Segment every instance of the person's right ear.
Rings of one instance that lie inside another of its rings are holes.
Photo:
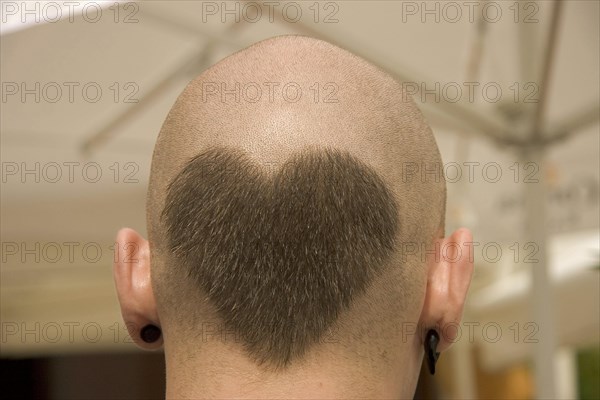
[[[136,344],[143,349],[152,350],[160,348],[163,342],[162,333],[151,282],[150,267],[150,251],[148,241],[132,229],[124,228],[117,233],[113,273],[122,315],[130,335]]]

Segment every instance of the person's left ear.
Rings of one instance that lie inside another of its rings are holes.
[[[419,321],[420,332],[423,336],[422,343],[426,342],[425,347],[433,347],[430,353],[441,352],[449,348],[456,339],[468,290],[473,272],[473,244],[471,231],[463,228],[454,232],[447,238],[435,240],[435,250],[428,253],[428,270],[427,285],[424,304]],[[430,330],[435,330],[438,336],[426,335]]]
[[[138,346],[144,349],[152,350],[160,348],[163,342],[153,289],[151,284],[150,257],[149,243],[133,229],[123,228],[118,232],[115,245],[115,252],[113,273],[122,315],[131,337]]]

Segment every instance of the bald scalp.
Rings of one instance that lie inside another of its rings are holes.
[[[441,161],[432,132],[418,109],[396,81],[381,70],[350,53],[328,43],[307,37],[289,36],[265,40],[228,57],[201,74],[186,87],[167,116],[154,151],[147,202],[147,218],[152,261],[152,278],[160,314],[189,333],[201,331],[203,320],[220,320],[226,329],[240,335],[242,346],[253,361],[277,367],[286,366],[317,346],[324,333],[334,325],[359,332],[361,323],[368,329],[388,330],[390,318],[412,317],[421,299],[425,283],[422,264],[397,257],[404,242],[428,243],[443,224],[445,209],[445,185],[441,171]],[[405,175],[406,166],[427,166],[438,175]],[[363,304],[371,305],[367,313]]]

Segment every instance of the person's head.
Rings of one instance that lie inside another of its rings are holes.
[[[440,351],[450,346],[455,330],[443,328],[459,322],[473,267],[465,243],[471,241],[469,232],[461,229],[444,239],[446,190],[440,156],[431,129],[400,83],[366,61],[331,44],[307,37],[288,36],[266,40],[232,55],[203,72],[185,88],[165,120],[154,151],[147,201],[148,242],[130,228],[119,231],[118,244],[138,249],[134,263],[119,259],[115,266],[115,278],[123,315],[134,341],[145,348],[165,347],[168,386],[191,386],[201,379],[207,394],[238,395],[241,387],[247,395],[285,394],[283,387],[315,397],[363,395],[353,390],[399,396],[411,396],[422,359],[423,332],[436,327],[442,336]],[[163,337],[150,345],[140,339],[140,329],[149,323],[162,327]],[[313,388],[308,380],[320,376],[327,382]]]

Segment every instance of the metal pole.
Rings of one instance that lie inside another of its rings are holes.
[[[546,190],[543,176],[544,166],[544,150],[542,146],[526,148],[522,155],[522,161],[536,163],[541,173],[537,183],[524,183],[525,207],[524,221],[525,225],[525,243],[521,244],[520,249],[529,249],[531,245],[536,246],[538,250],[531,265],[531,279],[532,283],[531,300],[532,321],[536,324],[538,329],[536,337],[539,341],[533,345],[534,377],[535,383],[536,399],[556,399],[556,376],[554,362],[557,343],[554,302],[548,265],[547,248],[547,238]]]
[[[537,105],[533,119],[532,136],[535,139],[540,139],[542,135],[543,122],[546,111],[546,106],[548,99],[550,77],[552,73],[557,45],[557,38],[560,18],[563,4],[561,0],[555,0],[553,7],[549,31],[549,35],[545,51],[539,85],[539,101]]]
[[[531,145],[523,147],[523,162],[534,162],[540,172],[537,183],[523,183],[525,200],[524,230],[526,234],[526,240],[536,246],[538,251],[535,257],[537,262],[531,263],[531,302],[533,321],[538,327],[538,343],[533,344],[534,377],[536,398],[541,399],[554,399],[557,395],[557,384],[555,366],[555,356],[558,342],[556,330],[555,311],[551,278],[548,269],[548,251],[547,247],[548,235],[546,204],[547,191],[545,186],[544,169],[545,144],[542,132],[543,124],[549,92],[549,84],[554,62],[557,44],[557,37],[562,8],[561,0],[554,0],[548,38],[543,56],[539,85],[540,98],[532,116],[531,127]],[[528,243],[523,243],[522,248],[530,248]]]

